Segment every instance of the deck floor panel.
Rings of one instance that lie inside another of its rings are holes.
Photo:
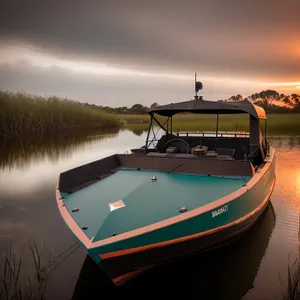
[[[245,178],[239,177],[233,178],[229,177],[168,173],[164,172],[130,169],[120,169],[116,173],[80,190],[64,196],[64,202],[69,212],[80,227],[86,226],[87,230],[84,231],[87,237],[96,241],[118,234],[152,224],[172,217],[180,214],[179,209],[185,207],[189,210],[197,208],[214,201],[240,188],[245,182]],[[121,200],[126,205],[111,212],[109,204]],[[154,181],[150,180],[152,176],[156,176],[158,180]],[[79,208],[78,212],[71,212],[75,208]]]
[[[228,178],[213,176],[198,175],[178,174],[152,171],[124,170],[118,171],[128,174],[129,177],[135,177],[138,173],[142,178],[146,174],[146,179],[126,196],[121,198],[126,206],[111,212],[103,223],[95,237],[94,241],[100,240],[111,236],[114,234],[119,234],[158,222],[178,215],[180,208],[185,207],[189,210],[197,208],[214,201],[242,187],[245,182],[242,178]],[[151,176],[157,176],[157,181],[150,181]]]
[[[148,174],[136,173],[130,173],[130,177],[126,172],[116,172],[116,173],[80,190],[64,196],[64,202],[69,212],[80,227],[84,226],[88,227],[85,233],[91,240],[97,233],[102,224],[108,216],[110,214],[109,203],[121,200],[129,194],[148,178]],[[72,208],[79,208],[78,212],[72,212]]]

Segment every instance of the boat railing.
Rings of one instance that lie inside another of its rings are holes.
[[[191,136],[210,137],[214,137],[221,138],[225,137],[240,138],[249,138],[250,135],[249,132],[217,132],[219,133],[213,132],[177,132],[176,135],[180,137],[181,136]]]
[[[173,134],[178,136],[179,137],[185,137],[183,136],[190,137],[188,136],[193,137],[191,136],[198,137],[202,137],[221,138],[249,138],[250,136],[249,132],[216,132],[198,132],[200,131],[190,132],[192,131],[186,132],[181,131],[176,133],[174,132]],[[149,139],[148,149],[155,149],[157,143],[161,137],[162,136],[156,137],[156,136],[151,139],[152,140]]]

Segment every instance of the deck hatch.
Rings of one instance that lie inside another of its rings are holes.
[[[125,205],[123,201],[121,200],[115,202],[109,203],[109,207],[111,212],[115,210],[120,208],[125,207]]]

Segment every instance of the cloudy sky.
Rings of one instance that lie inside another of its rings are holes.
[[[253,0],[249,1],[233,0],[150,0],[101,0],[97,1],[53,0],[2,0],[0,8],[0,90],[22,91],[44,95],[57,95],[85,102],[114,106],[130,106],[137,102],[149,105],[154,102],[165,103],[192,99],[194,92],[194,71],[203,83],[201,94],[207,100],[222,99],[238,93],[246,96],[264,89],[275,89],[283,93],[300,92],[300,0]]]

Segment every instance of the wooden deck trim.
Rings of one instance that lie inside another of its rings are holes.
[[[58,183],[57,182],[56,193],[56,197],[57,205],[61,214],[62,217],[73,233],[81,242],[84,246],[88,248],[90,246],[91,242],[89,239],[78,225],[70,214],[65,205],[62,197],[58,187]]]

